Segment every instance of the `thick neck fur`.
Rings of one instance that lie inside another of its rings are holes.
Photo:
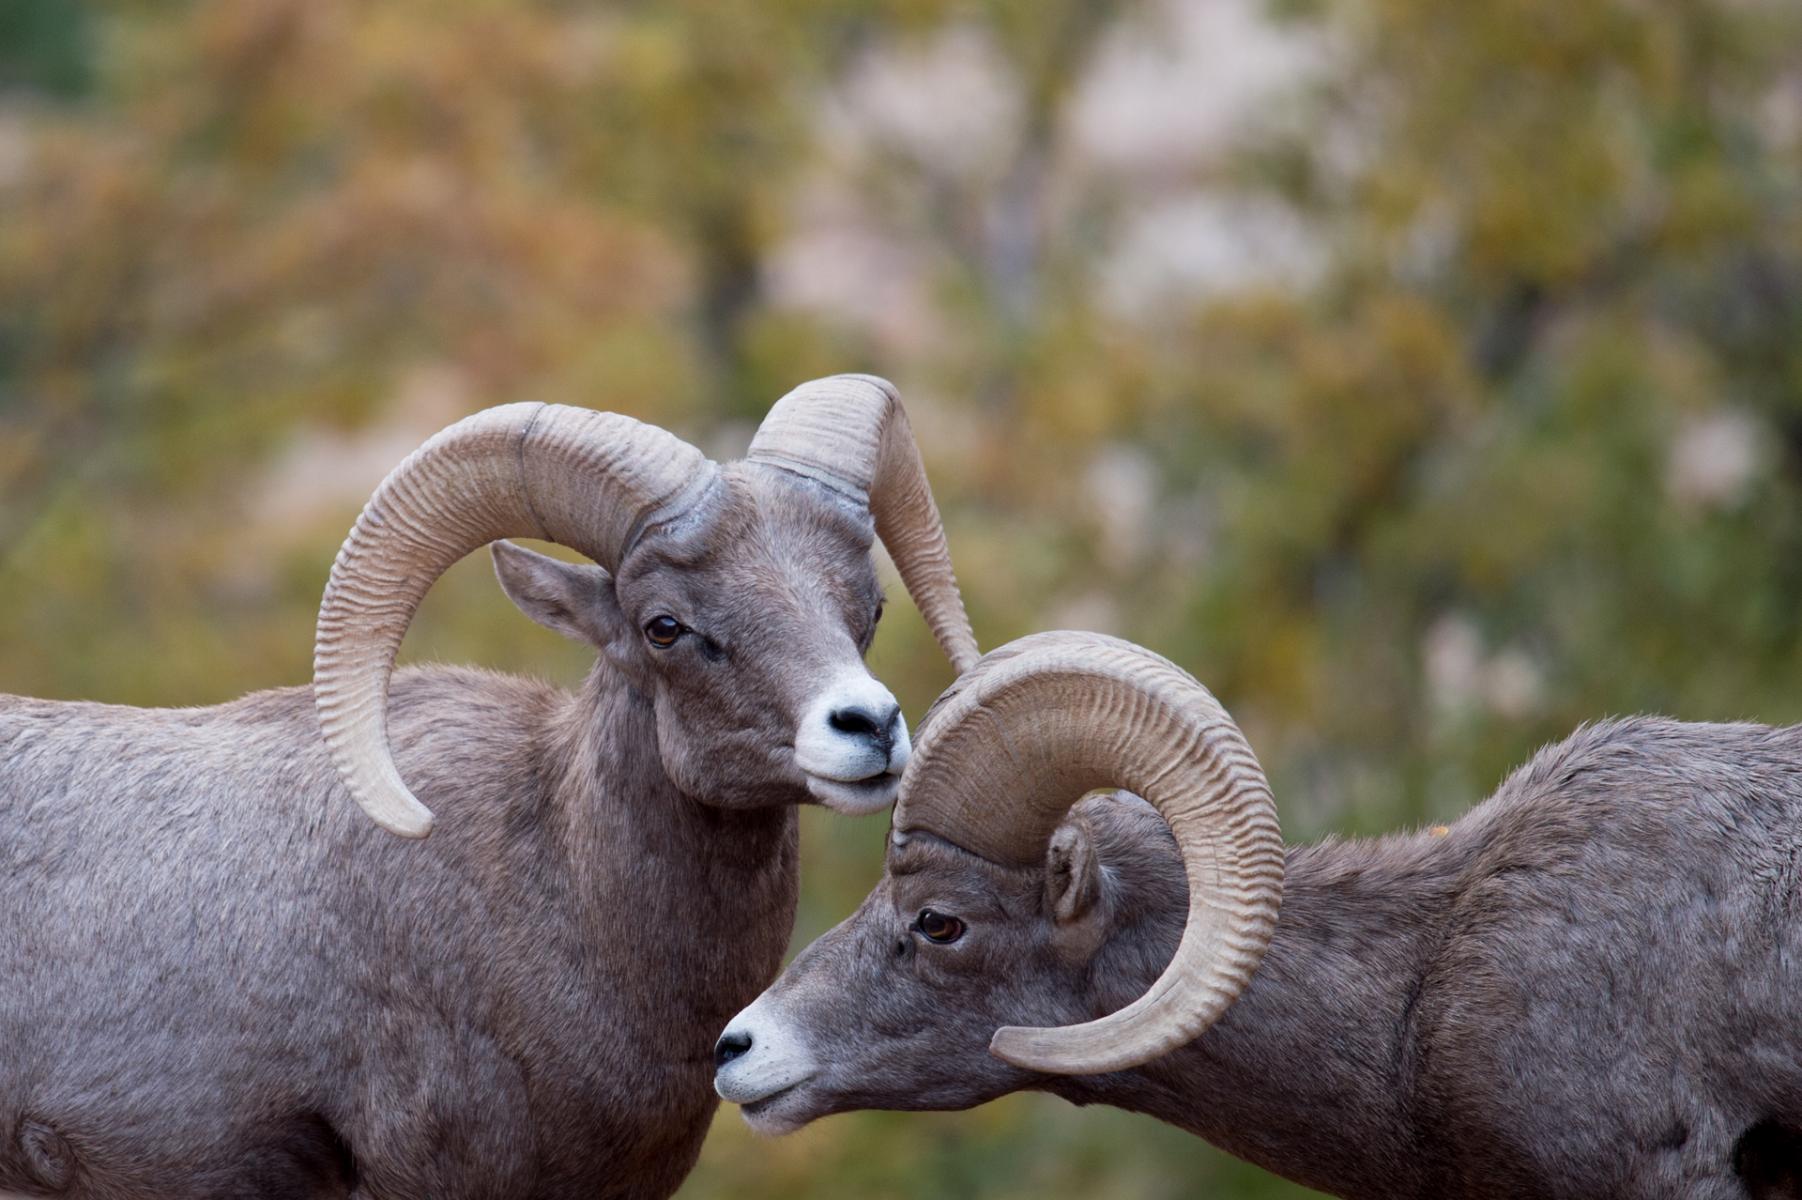
[[[1195,1042],[1138,1070],[1057,1084],[1053,1090],[1077,1103],[1104,1103],[1153,1115],[1295,1181],[1351,1197],[1415,1195],[1423,1183],[1407,1101],[1410,1066],[1405,1049],[1412,1005],[1437,938],[1436,914],[1444,912],[1465,859],[1456,839],[1419,835],[1290,849],[1282,913],[1263,964],[1248,989],[1219,1023]],[[1116,933],[1091,973],[1108,984],[1095,999],[1097,1016],[1142,995],[1174,951],[1186,902],[1173,850],[1149,863],[1142,849],[1109,857],[1111,902],[1130,923]]]
[[[787,943],[796,893],[797,820],[792,805],[739,810],[714,807],[679,791],[661,767],[652,701],[603,664],[590,673],[582,689],[551,726],[542,754],[553,810],[548,816],[564,829],[561,845],[579,894],[578,910],[590,939],[609,939],[648,929],[695,928],[704,941],[728,935],[737,942],[747,933],[745,921],[764,914],[759,900],[784,909],[779,937],[752,938],[752,948],[779,959]],[[654,896],[669,902],[671,924],[660,924],[644,907]],[[731,916],[718,925],[699,924],[703,913],[715,910]],[[714,961],[709,972],[728,966]]]
[[[711,1090],[711,1046],[717,1031],[775,977],[792,928],[798,887],[798,822],[792,805],[738,811],[711,806],[680,792],[660,767],[652,702],[602,664],[550,726],[540,755],[549,781],[547,821],[563,831],[550,841],[564,857],[573,895],[567,909],[575,925],[568,967],[584,979],[583,991],[607,996],[605,1038],[642,1049],[633,1065],[646,1073],[631,1084],[650,1133],[659,1127],[671,1136],[667,1144],[654,1139],[642,1149],[670,1160],[673,1187],[693,1160],[716,1102]],[[612,1070],[624,1063],[608,1054]]]
[[[453,990],[437,1000],[492,1028],[507,1058],[534,1065],[528,1086],[536,1144],[532,1196],[592,1195],[597,1177],[631,1184],[618,1194],[657,1196],[673,1191],[696,1157],[717,1100],[711,1086],[711,1048],[718,1031],[775,977],[790,938],[798,889],[798,822],[793,805],[741,810],[718,808],[680,791],[661,766],[652,700],[603,662],[575,694],[478,673],[432,671],[398,676],[394,712],[403,773],[428,785],[418,794],[444,816],[421,850],[445,856],[445,882],[463,881],[440,900],[454,913],[432,929],[432,944],[408,951],[428,976],[405,981],[411,995],[433,992],[435,963],[458,962]],[[512,740],[509,762],[490,782],[476,783],[451,745],[458,739]],[[439,720],[444,712],[472,715],[469,727],[408,737],[410,722]],[[498,712],[479,712],[475,697],[484,687],[504,690]],[[437,690],[462,681],[455,702]],[[392,839],[376,843],[384,851],[407,851]]]

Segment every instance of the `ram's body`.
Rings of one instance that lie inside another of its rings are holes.
[[[84,1197],[326,1197],[330,1196],[531,1197],[667,1194],[693,1162],[710,1113],[710,1035],[775,973],[793,920],[795,819],[790,806],[738,813],[699,806],[675,792],[656,767],[650,714],[598,677],[586,704],[552,688],[474,671],[433,669],[398,675],[390,712],[403,775],[443,819],[433,838],[403,842],[373,827],[349,801],[320,742],[309,690],[270,691],[213,709],[151,710],[7,699],[0,706],[0,1190]]]
[[[805,1073],[756,1060],[756,1043],[822,1067],[748,1107],[752,1120],[779,1129],[851,1107],[955,1108],[1024,1088],[1151,1113],[1290,1178],[1348,1198],[1734,1198],[1802,1195],[1802,730],[1636,720],[1595,725],[1543,753],[1450,829],[1291,849],[1280,918],[1259,971],[1222,1019],[1192,1044],[1135,1069],[1102,1076],[1041,1076],[997,1062],[984,1051],[998,1023],[1068,1024],[1113,1011],[1142,995],[1175,950],[1187,899],[1176,843],[1158,816],[1136,798],[1093,798],[1080,804],[1052,846],[1050,870],[1002,870],[935,838],[912,838],[892,850],[885,880],[856,916],[818,941],[734,1027],[739,1037],[719,1077],[729,1091],[735,1067],[783,1082]],[[960,944],[884,954],[911,913],[931,907],[969,919]]]
[[[1349,1195],[1376,1197],[1741,1197],[1735,1151],[1767,1159],[1802,1117],[1802,730],[1639,721],[1593,727],[1543,754],[1450,831],[1294,850],[1277,935],[1252,986],[1219,1024],[1190,1048],[1144,1068],[1113,1097],[1107,1080],[1069,1094],[1147,1109],[1284,1174]],[[1789,1164],[1802,1182],[1802,1155]]]
[[[876,529],[954,662],[976,656],[918,454],[889,385],[859,376],[806,384],[776,404],[745,461],[716,466],[665,432],[611,414],[536,405],[503,406],[460,421],[406,460],[377,491],[338,558],[322,605],[313,688],[264,693],[212,709],[155,711],[0,698],[0,1191],[86,1200],[519,1200],[668,1196],[692,1165],[713,1110],[708,1051],[721,1023],[774,975],[791,930],[797,884],[796,805],[816,801],[850,813],[887,807],[910,749],[898,704],[862,664],[883,603],[870,553]],[[600,652],[580,694],[480,672],[431,668],[390,679],[393,656],[425,589],[462,554],[516,533],[587,549],[598,565],[568,563],[494,542],[501,585],[528,616]]]

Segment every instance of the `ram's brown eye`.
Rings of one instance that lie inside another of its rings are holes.
[[[661,615],[654,618],[645,625],[645,633],[648,640],[653,646],[662,649],[674,645],[686,628],[681,623],[667,615]]]
[[[954,917],[929,909],[921,911],[916,921],[916,928],[926,937],[935,943],[944,944],[955,942],[963,934],[965,927],[962,921]]]

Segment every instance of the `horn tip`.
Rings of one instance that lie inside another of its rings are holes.
[[[368,817],[376,824],[391,834],[408,839],[423,839],[431,833],[435,822],[434,813],[409,795],[402,804],[391,805],[365,802],[361,806]]]
[[[1032,1071],[1061,1074],[1086,1074],[1107,1069],[1067,1064],[1046,1053],[1041,1043],[1044,1036],[1052,1031],[1047,1029],[1021,1026],[1004,1026],[996,1030],[991,1039],[989,1053],[994,1057],[1013,1066]]]
[[[1018,1055],[1018,1035],[1026,1031],[1023,1027],[1005,1026],[997,1029],[992,1036],[988,1049],[990,1055],[1010,1065],[1033,1070],[1033,1064],[1021,1061]]]
[[[1148,1044],[1115,1036],[1108,1038],[1082,1038],[1109,1019],[1083,1025],[1049,1028],[1006,1026],[997,1029],[990,1040],[989,1053],[996,1058],[1017,1067],[1041,1073],[1065,1075],[1094,1075],[1134,1069],[1195,1039],[1203,1030],[1186,1031]],[[1073,1039],[1073,1031],[1082,1031]]]

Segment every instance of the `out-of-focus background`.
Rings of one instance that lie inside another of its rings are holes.
[[[683,0],[597,5],[534,0],[9,0],[0,7],[0,690],[143,704],[200,704],[308,678],[314,608],[335,546],[375,481],[428,433],[479,406],[533,398],[615,409],[667,425],[721,458],[737,455],[767,404],[798,380],[842,370],[880,371],[904,389],[984,645],[1048,626],[1107,629],[1159,648],[1210,683],[1241,719],[1271,771],[1290,837],[1373,832],[1458,815],[1535,747],[1591,717],[1652,710],[1698,719],[1802,720],[1802,8],[1792,0],[795,0]],[[840,1116],[782,1142],[754,1142],[727,1108],[683,1197],[1294,1197],[1303,1193],[1149,1120],[1019,1096],[968,1114]],[[589,660],[517,615],[475,557],[435,590],[405,653],[579,679]],[[877,876],[883,824],[808,814],[800,945],[846,914]],[[872,657],[917,718],[948,675],[911,607],[895,603]]]

